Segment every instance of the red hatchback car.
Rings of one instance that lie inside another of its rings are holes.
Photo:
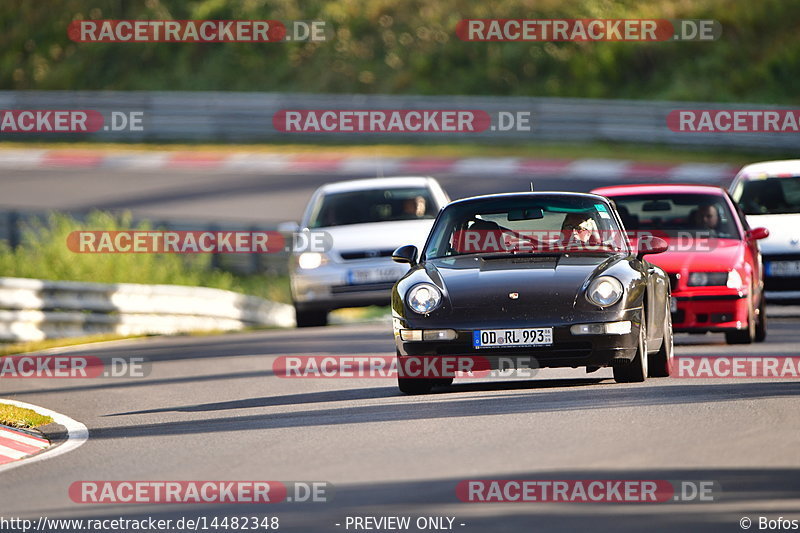
[[[668,240],[669,251],[648,259],[668,273],[671,286],[671,306],[674,331],[700,333],[712,331],[724,333],[728,344],[744,344],[764,340],[766,336],[766,315],[763,294],[763,267],[758,242],[769,234],[765,228],[750,229],[743,214],[724,189],[705,185],[626,185],[594,189],[593,193],[611,198],[616,205],[626,230],[633,239],[644,239],[651,234]]]

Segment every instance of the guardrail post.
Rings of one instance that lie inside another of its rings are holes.
[[[253,252],[251,255],[251,259],[250,263],[251,267],[251,274],[256,274],[261,272],[263,267],[262,260],[262,254]],[[252,226],[248,229],[251,233],[251,240],[254,233],[260,231],[258,227]]]
[[[214,269],[221,269],[221,259],[219,254],[216,250],[212,255],[211,262],[211,267]],[[219,231],[219,227],[215,224],[211,224],[208,228],[209,232],[215,233]]]
[[[17,247],[20,243],[19,215],[18,211],[11,211],[8,215],[8,228],[9,244],[12,249]]]

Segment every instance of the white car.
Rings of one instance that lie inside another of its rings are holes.
[[[738,173],[730,187],[730,192],[745,214],[751,227],[766,227],[769,231],[769,236],[760,242],[764,265],[765,296],[768,301],[789,303],[800,301],[800,160],[785,160],[756,163],[746,166]]]
[[[339,308],[389,304],[393,285],[408,270],[408,266],[395,264],[390,256],[397,247],[414,242],[422,249],[433,222],[440,209],[449,202],[449,197],[434,178],[426,177],[393,177],[388,178],[363,179],[327,184],[321,187],[313,194],[298,229],[325,232],[331,236],[332,248],[325,252],[307,251],[293,254],[290,261],[291,288],[298,327],[325,325],[329,311]]]

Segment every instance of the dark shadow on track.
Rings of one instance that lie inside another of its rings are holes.
[[[396,387],[352,389],[285,395],[221,402],[135,411],[111,414],[106,416],[117,416],[171,412],[202,412],[237,409],[334,402],[379,398],[398,397],[398,391]],[[449,387],[440,387],[435,389],[435,393],[450,393],[501,390],[536,389],[575,387],[597,384],[603,381],[602,379],[561,379],[557,380],[537,380],[455,384]]]
[[[212,504],[183,506],[139,505],[134,507],[114,505],[100,507],[105,514],[90,513],[93,519],[117,518],[175,520],[187,515],[203,515],[208,517],[257,516],[280,516],[280,531],[327,532],[344,530],[346,516],[410,516],[413,524],[418,516],[454,516],[454,530],[485,532],[556,531],[628,532],[741,531],[738,519],[747,515],[753,522],[753,530],[758,530],[758,515],[774,519],[779,516],[795,517],[800,510],[796,500],[800,490],[800,469],[757,469],[736,468],[698,469],[676,468],[639,470],[529,471],[482,476],[482,479],[553,480],[634,480],[715,481],[721,489],[721,496],[715,502],[669,503],[569,503],[545,504],[534,502],[506,504],[461,502],[456,496],[456,487],[463,479],[447,478],[419,481],[388,481],[383,483],[340,485],[330,488],[331,501],[312,503],[281,502],[268,505],[236,504]],[[50,511],[49,516],[74,515],[75,507]],[[306,472],[297,477],[309,479]]]
[[[102,383],[82,385],[58,388],[20,390],[16,391],[0,390],[3,395],[58,394],[82,392],[96,390],[106,390],[137,387],[147,387],[157,385],[172,385],[184,383],[200,383],[212,381],[221,381],[235,379],[248,379],[256,377],[267,377],[275,375],[271,369],[262,371],[254,371],[193,376],[184,376],[171,378],[151,379],[132,379],[126,380],[111,378],[102,378]]]
[[[420,401],[420,398],[398,397],[398,403],[299,411],[229,418],[225,417],[151,424],[139,424],[101,428],[90,428],[91,439],[108,439],[163,435],[174,435],[263,430],[293,427],[311,427],[350,424],[497,415],[522,413],[561,412],[628,407],[665,406],[764,399],[782,397],[795,397],[800,395],[800,382],[770,382],[703,385],[671,385],[658,387],[609,385],[575,389],[538,392],[523,390],[506,395],[449,401]]]

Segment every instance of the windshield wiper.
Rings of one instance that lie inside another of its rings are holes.
[[[499,252],[485,253],[481,255],[481,259],[485,260],[504,259],[539,257],[557,257],[563,255],[567,251],[550,251],[546,252],[520,252],[516,253],[508,252]]]

